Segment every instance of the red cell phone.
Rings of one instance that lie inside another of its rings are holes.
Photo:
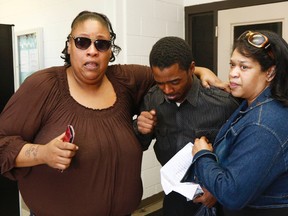
[[[73,143],[75,135],[74,129],[72,125],[68,125],[66,131],[65,130],[65,135],[63,139],[64,142],[68,142]]]

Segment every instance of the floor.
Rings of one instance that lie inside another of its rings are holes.
[[[21,201],[21,208],[22,206],[21,216],[30,216],[30,212],[28,208],[24,202],[22,198]]]
[[[161,212],[162,206],[162,200],[160,200],[156,202],[151,204],[152,205],[145,206],[140,209],[139,209],[132,214],[132,216],[162,216],[162,210]]]
[[[28,213],[30,212],[25,209],[22,209],[22,216],[29,216],[30,214]]]

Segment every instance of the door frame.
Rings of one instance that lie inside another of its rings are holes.
[[[254,1],[248,0],[235,0],[231,1],[227,0],[229,1],[221,1],[212,3],[208,3],[192,6],[186,6],[185,9],[185,39],[193,48],[193,40],[191,32],[192,32],[192,18],[197,15],[202,14],[209,12],[213,14],[214,39],[213,40],[213,71],[217,74],[218,63],[217,62],[217,55],[218,51],[217,44],[217,31],[218,15],[218,11],[221,10],[231,9],[243,7],[260,5],[265,4],[283,2],[288,1],[286,0],[252,0]]]

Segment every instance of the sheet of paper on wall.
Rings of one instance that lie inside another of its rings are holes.
[[[193,144],[190,142],[179,151],[160,169],[161,179],[161,184],[164,191],[166,195],[173,191],[177,192],[184,196],[188,199],[191,200],[200,193],[202,192],[202,190],[199,184],[197,184],[190,182],[184,182],[182,183],[180,182],[187,170],[191,164],[193,158],[192,156],[192,152]]]

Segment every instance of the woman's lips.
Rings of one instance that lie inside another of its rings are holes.
[[[240,85],[234,82],[230,82],[229,85],[231,89],[232,89],[236,88]]]
[[[86,64],[85,62],[85,67],[89,70],[95,70],[98,66],[98,64],[94,62],[87,62]]]

